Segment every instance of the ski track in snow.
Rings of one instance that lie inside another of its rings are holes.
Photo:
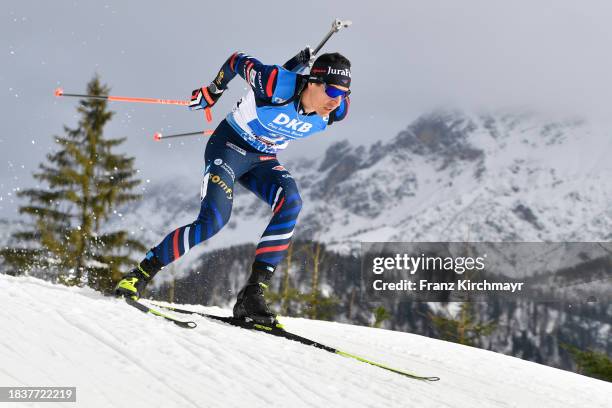
[[[15,278],[0,274],[0,324],[4,331],[0,339],[0,386],[77,386],[77,403],[20,403],[15,406],[168,408],[173,407],[407,407],[497,408],[505,407],[608,407],[612,396],[612,384],[499,354],[410,334],[335,323],[288,318],[281,319],[288,330],[355,354],[417,374],[441,376],[441,382],[429,383],[409,379],[363,363],[262,333],[247,331],[197,316],[187,317],[199,323],[196,329],[188,330],[151,315],[146,315],[116,299],[104,297],[90,289],[69,288],[30,278]],[[189,306],[195,310],[227,314],[223,309]]]

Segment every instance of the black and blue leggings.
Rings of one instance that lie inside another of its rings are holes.
[[[207,240],[223,228],[230,219],[234,194],[234,185],[236,180],[263,200],[270,206],[272,213],[271,220],[262,235],[255,252],[255,260],[275,266],[282,261],[287,251],[302,204],[296,183],[290,174],[278,161],[275,155],[265,154],[257,151],[245,142],[224,119],[210,138],[206,146],[204,178],[202,185],[200,213],[195,221],[171,232],[152,251],[165,267],[183,255],[191,248]],[[152,256],[150,251],[146,257]]]

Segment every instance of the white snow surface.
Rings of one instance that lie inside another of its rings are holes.
[[[440,376],[441,382],[428,383],[406,378],[379,368],[297,343],[256,332],[252,332],[193,316],[199,327],[192,330],[184,329],[153,315],[146,315],[117,299],[105,297],[88,288],[70,288],[31,278],[16,278],[0,274],[0,385],[5,386],[77,386],[77,403],[42,403],[38,406],[93,407],[288,407],[487,407],[608,407],[612,398],[612,384],[496,353],[411,334],[328,322],[289,318],[280,319],[288,330],[349,352],[414,373]],[[228,314],[228,310],[190,306],[194,310]],[[32,403],[18,403],[18,407],[37,406]]]

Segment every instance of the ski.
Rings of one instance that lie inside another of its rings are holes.
[[[197,323],[190,321],[184,321],[163,313],[160,311],[145,305],[141,303],[136,300],[126,297],[124,299],[128,305],[132,306],[141,311],[145,313],[149,313],[163,318],[175,324],[180,327],[193,329],[193,328],[197,327]]]
[[[410,378],[425,381],[439,381],[440,377],[428,376],[421,376],[384,365],[344,351],[326,345],[311,339],[303,337],[285,330],[280,324],[275,326],[268,326],[236,318],[192,311],[153,303],[157,307],[183,314],[193,314],[218,321],[245,329],[260,331],[275,336],[298,342],[308,346],[312,346],[325,351],[336,354],[375,366],[398,374]]]

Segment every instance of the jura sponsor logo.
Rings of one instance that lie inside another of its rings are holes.
[[[273,121],[273,123],[279,125],[283,126],[286,128],[300,132],[307,132],[312,128],[312,124],[304,122],[294,118],[290,118],[287,114],[281,113]]]
[[[330,75],[337,75],[346,76],[350,78],[351,77],[351,73],[349,69],[335,69],[331,67],[328,67],[328,71],[327,74]]]
[[[330,66],[328,66],[327,69],[323,68],[315,68],[311,70],[311,74],[316,74],[337,75],[351,77],[351,74],[350,69],[339,69],[333,68]]]

